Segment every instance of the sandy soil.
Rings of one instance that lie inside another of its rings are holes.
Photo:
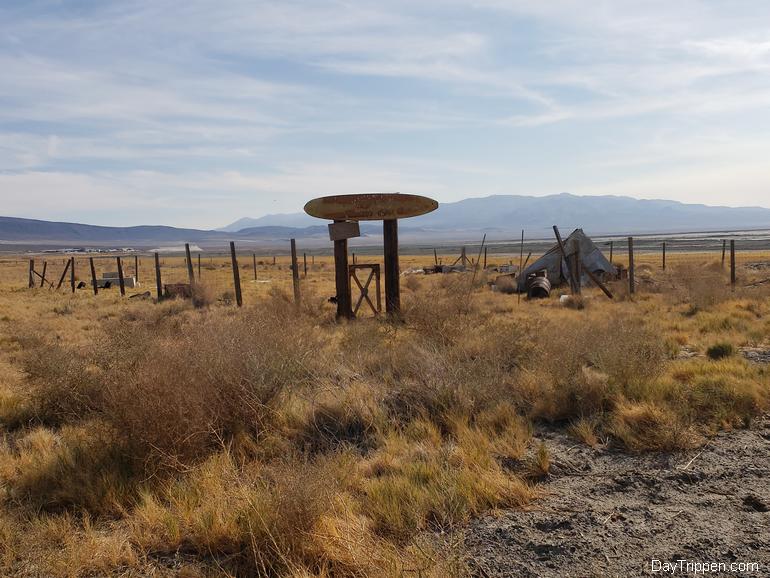
[[[697,451],[670,454],[630,455],[607,448],[594,450],[551,428],[537,433],[551,449],[554,465],[551,476],[544,485],[550,493],[530,511],[509,511],[476,520],[468,529],[466,541],[476,575],[482,576],[565,577],[618,576],[652,576],[651,560],[674,561],[681,559],[702,562],[759,562],[759,571],[709,575],[750,576],[770,576],[770,416],[763,417],[749,429],[719,434]]]

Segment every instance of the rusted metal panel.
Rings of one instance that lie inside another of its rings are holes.
[[[330,240],[335,241],[343,240],[360,236],[360,227],[358,221],[343,221],[341,222],[336,222],[328,225]]]
[[[305,212],[314,217],[333,220],[350,221],[373,220],[391,220],[416,216],[428,213],[439,207],[437,201],[423,196],[409,194],[391,193],[367,193],[365,194],[337,195],[318,198],[310,201],[304,207]]]

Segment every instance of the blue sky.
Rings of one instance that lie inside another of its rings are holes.
[[[601,1],[434,0],[178,1],[153,0],[27,1],[0,0],[0,214],[116,225],[154,223],[217,228],[240,217],[301,210],[304,201],[319,195],[369,191],[396,191],[426,194],[443,202],[491,194],[615,194],[713,204],[770,206],[770,3],[754,0]]]

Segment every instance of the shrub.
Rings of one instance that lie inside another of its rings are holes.
[[[706,354],[709,358],[715,360],[724,358],[732,356],[734,353],[734,348],[732,344],[727,342],[722,342],[714,344],[707,349]]]

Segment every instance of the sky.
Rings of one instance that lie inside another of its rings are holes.
[[[770,206],[770,2],[735,0],[507,0],[277,0],[117,0],[0,0],[0,211],[1,215],[111,225],[160,224],[206,228],[221,227],[241,217],[300,211],[305,201],[321,195],[374,191],[418,193],[446,202],[495,194],[613,194],[733,206]]]

